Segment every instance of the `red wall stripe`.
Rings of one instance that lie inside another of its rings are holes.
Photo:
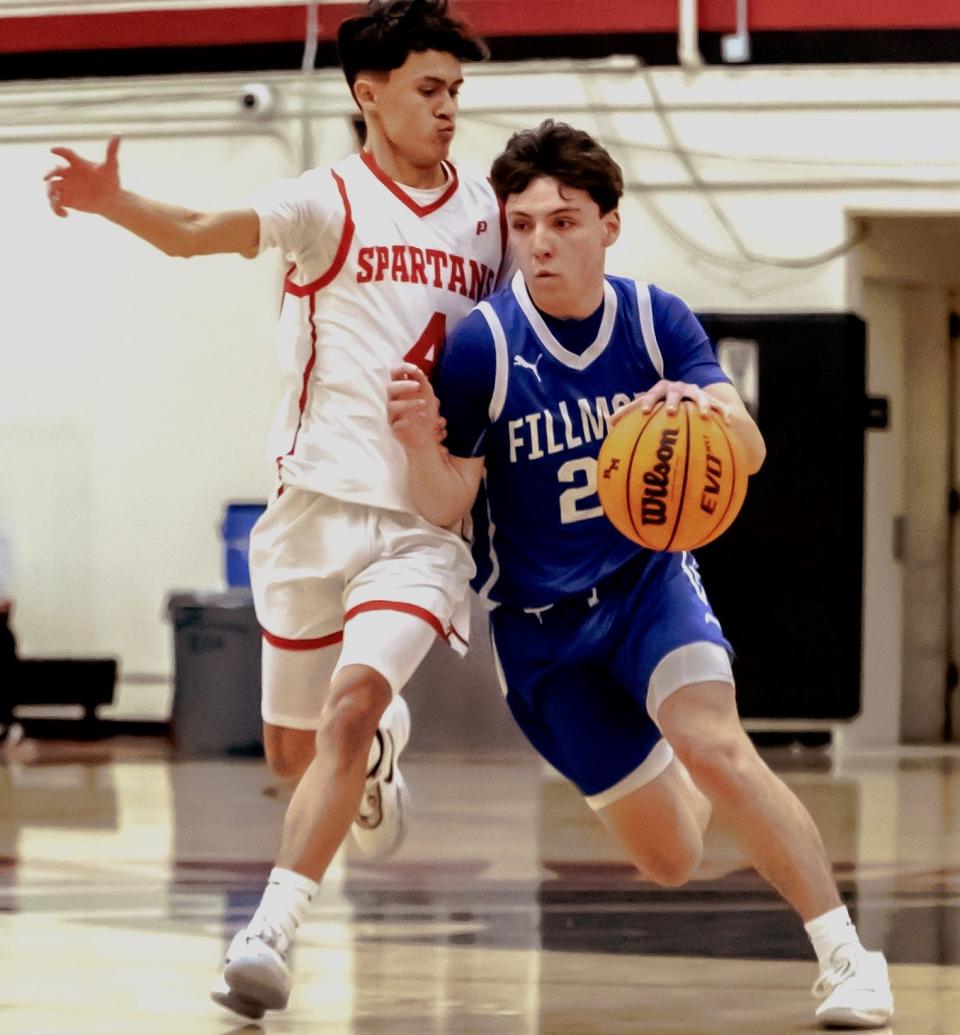
[[[232,7],[16,17],[0,17],[0,53],[295,42],[302,40],[306,24],[306,5]],[[452,8],[487,36],[676,32],[677,0],[595,0],[562,4],[514,0],[458,0]],[[751,0],[748,27],[751,31],[849,29],[960,28],[960,4],[953,0],[874,0],[869,4],[854,0]],[[735,0],[699,0],[701,29],[728,32],[735,26]],[[356,3],[341,3],[319,7],[320,39],[333,40],[340,21],[360,10]]]

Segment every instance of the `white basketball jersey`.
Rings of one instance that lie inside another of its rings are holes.
[[[490,183],[445,164],[449,179],[445,189],[424,205],[385,175],[366,152],[312,171],[276,190],[269,204],[255,204],[261,220],[261,248],[274,245],[284,248],[293,264],[287,275],[279,329],[280,362],[287,379],[286,392],[270,439],[283,484],[387,509],[416,512],[407,490],[405,453],[390,431],[386,416],[386,394],[391,370],[407,359],[428,372],[437,359],[446,333],[499,284],[506,246],[506,226]]]

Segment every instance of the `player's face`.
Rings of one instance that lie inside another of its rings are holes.
[[[601,216],[599,207],[586,191],[564,186],[551,176],[532,180],[522,193],[510,195],[505,205],[511,244],[533,301],[543,312],[562,318],[582,318],[591,314],[599,305],[603,296],[605,250],[617,239],[620,224],[617,210]]]
[[[404,65],[381,78],[370,76],[358,76],[355,89],[369,127],[378,133],[388,149],[399,161],[421,169],[436,167],[447,155],[455,132],[459,93],[463,80],[460,62],[452,54],[434,51],[410,54]]]

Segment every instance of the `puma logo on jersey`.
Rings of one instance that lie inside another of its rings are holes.
[[[529,370],[534,374],[538,382],[543,384],[538,370],[537,365],[543,357],[539,355],[533,363],[531,363],[521,356],[518,355],[514,357],[513,364],[514,366]]]

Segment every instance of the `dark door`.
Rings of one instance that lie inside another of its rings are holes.
[[[861,681],[865,399],[865,324],[850,314],[704,315],[700,317],[723,361],[725,351],[749,368],[749,350],[754,349],[756,368],[740,370],[747,391],[756,386],[756,417],[769,449],[765,465],[752,479],[741,515],[723,537],[697,552],[707,592],[736,654],[735,669],[741,715],[752,718],[846,719],[860,711]]]

